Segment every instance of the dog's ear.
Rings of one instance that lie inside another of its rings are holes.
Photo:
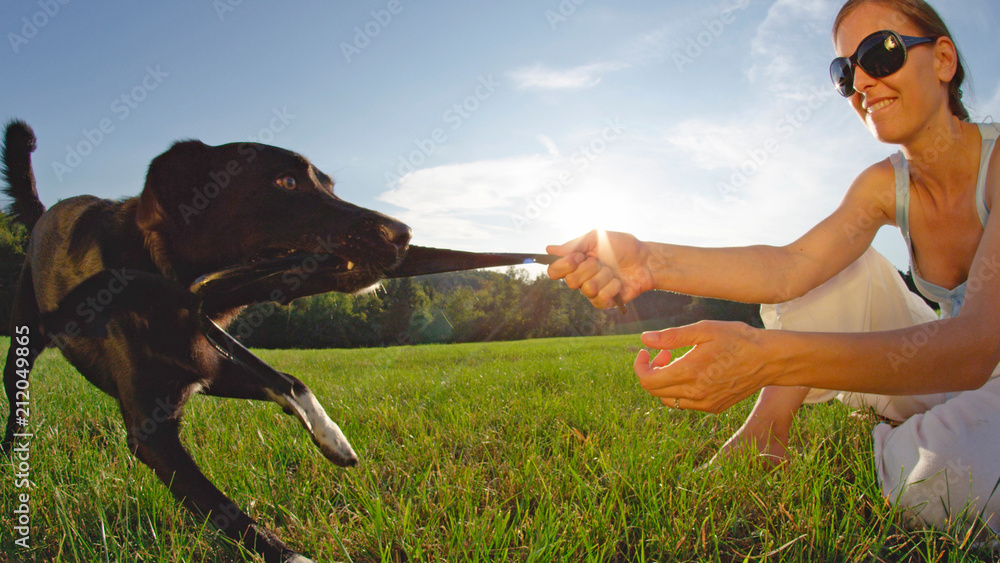
[[[181,215],[182,205],[190,202],[196,188],[205,182],[208,165],[208,158],[211,147],[197,140],[189,140],[176,143],[167,151],[155,158],[150,164],[144,188],[139,200],[136,216],[137,225],[146,233],[170,231],[176,227]]]

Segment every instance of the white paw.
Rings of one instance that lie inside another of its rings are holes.
[[[310,434],[313,441],[329,460],[340,466],[352,466],[357,464],[358,459],[349,442],[337,424],[331,420],[311,391],[307,390],[305,392],[291,396],[285,395],[275,396],[273,400],[283,406],[287,406],[297,417]]]

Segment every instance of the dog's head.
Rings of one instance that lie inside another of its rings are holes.
[[[256,301],[286,301],[302,296],[331,291],[354,292],[374,284],[401,261],[409,243],[410,228],[385,215],[347,203],[334,194],[332,180],[299,154],[276,147],[253,143],[237,143],[211,147],[195,140],[178,143],[152,161],[136,212],[137,223],[159,268],[186,285],[207,274],[225,272],[224,284],[216,277],[211,288],[204,286],[207,300],[222,299],[232,307]]]

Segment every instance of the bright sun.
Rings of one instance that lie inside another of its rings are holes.
[[[557,234],[565,241],[575,238],[595,229],[629,231],[629,222],[634,214],[634,210],[628,210],[626,206],[616,202],[609,202],[607,194],[581,194],[566,198],[551,208],[550,220]]]

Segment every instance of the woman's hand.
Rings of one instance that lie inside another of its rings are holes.
[[[648,351],[641,349],[633,365],[641,386],[667,406],[716,413],[722,412],[772,382],[766,380],[763,369],[768,363],[768,354],[765,345],[765,331],[737,322],[703,321],[695,324],[653,332],[647,332],[642,335],[642,344],[662,351],[651,361]],[[688,346],[694,347],[688,352],[671,363],[671,350]]]
[[[618,296],[625,302],[631,301],[644,292],[654,288],[654,277],[647,264],[649,252],[645,244],[631,234],[596,230],[564,244],[548,246],[546,250],[550,254],[563,257],[548,267],[548,276],[553,279],[564,279],[568,287],[579,290],[596,308],[608,308],[615,305],[614,297]]]

